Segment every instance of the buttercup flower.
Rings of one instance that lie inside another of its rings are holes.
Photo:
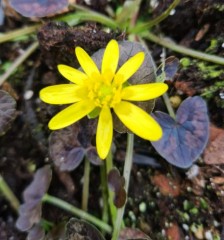
[[[117,70],[119,58],[119,46],[116,40],[111,40],[106,47],[102,61],[101,72],[89,55],[81,47],[76,47],[75,53],[80,64],[84,72],[62,64],[58,65],[58,69],[61,74],[74,84],[61,84],[44,88],[40,92],[40,98],[45,102],[51,104],[73,104],[60,112],[51,119],[49,123],[49,129],[56,130],[66,127],[72,124],[94,111],[99,113],[99,117],[96,135],[96,146],[100,158],[105,159],[111,146],[113,134],[113,123],[111,110],[115,113],[124,125],[135,134],[144,139],[155,141],[160,139],[162,135],[162,130],[158,123],[147,113],[129,101],[144,101],[153,99],[162,95],[169,87],[163,83],[153,83],[134,85],[128,85],[127,81],[140,67],[144,60],[144,52],[139,52],[130,58]]]

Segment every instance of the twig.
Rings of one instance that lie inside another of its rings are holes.
[[[38,25],[31,26],[27,27],[25,27],[21,29],[14,30],[0,35],[0,43],[1,43],[5,42],[10,41],[18,37],[20,37],[24,35],[30,34],[36,31],[41,25],[38,24]]]
[[[17,58],[16,59],[13,63],[8,69],[0,78],[0,86],[2,85],[5,80],[7,80],[8,77],[15,71],[17,67],[21,64],[36,50],[38,46],[38,42],[34,42]]]
[[[84,178],[82,194],[82,210],[87,211],[88,211],[88,207],[89,191],[89,186],[90,170],[90,163],[89,158],[88,160],[86,156],[85,158],[84,169]]]
[[[0,174],[0,190],[16,212],[17,212],[20,204],[19,201],[12,191],[8,185],[5,181],[3,177]]]
[[[148,34],[143,34],[145,35],[141,37],[148,40],[149,40],[164,47],[168,48],[183,55],[187,55],[196,58],[206,61],[211,62],[222,65],[224,65],[224,58],[217,56],[208,54],[198,51],[181,46],[164,38],[161,38],[155,35],[151,32],[146,33]]]

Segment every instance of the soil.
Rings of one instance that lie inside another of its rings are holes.
[[[8,184],[21,203],[23,202],[23,191],[32,180],[35,171],[49,162],[52,166],[53,172],[53,178],[50,186],[49,193],[73,204],[77,207],[81,207],[82,183],[84,160],[75,171],[67,172],[61,172],[54,164],[49,153],[49,137],[51,133],[47,126],[49,119],[61,108],[57,106],[51,106],[41,102],[38,96],[39,90],[48,85],[65,82],[56,69],[57,63],[64,63],[78,68],[77,62],[72,61],[75,46],[81,46],[90,54],[101,48],[105,47],[109,40],[113,38],[121,41],[125,37],[123,33],[117,32],[106,33],[99,24],[88,23],[81,26],[72,28],[65,24],[49,22],[46,18],[46,23],[36,32],[40,46],[36,52],[26,61],[17,70],[0,88],[7,91],[17,100],[17,115],[11,127],[0,139],[0,173]],[[127,227],[137,228],[141,230],[154,240],[167,239],[215,239],[224,239],[224,162],[205,163],[203,155],[197,163],[198,168],[188,171],[177,168],[170,165],[156,153],[151,144],[136,137],[135,142],[135,153],[154,158],[156,162],[142,165],[134,163],[132,170],[131,180],[124,220]],[[177,43],[187,47],[224,57],[224,7],[223,0],[204,0],[200,1],[188,0],[182,0],[176,9],[174,14],[168,17],[154,28],[156,33],[166,35]],[[221,71],[215,76],[210,74],[209,67],[215,65],[206,62],[203,70],[198,60],[189,59],[193,62],[188,66],[184,65],[185,56],[166,49],[166,56],[173,55],[180,59],[181,65],[169,87],[169,96],[183,100],[189,96],[202,95],[207,102],[211,126],[224,128],[224,103],[220,96],[224,90],[222,66],[215,66],[215,71]],[[27,233],[19,231],[14,225],[18,216],[4,196],[0,193],[0,240],[19,240],[26,239]],[[88,207],[88,211],[94,215],[100,218],[100,166],[91,165],[90,184],[94,183],[94,188],[90,188]],[[2,63],[14,60],[22,49],[26,49],[33,40],[32,36],[24,40],[8,42],[1,44],[0,59]],[[7,32],[24,26],[33,22],[16,14],[6,12],[4,23],[1,27],[1,32]],[[55,224],[67,221],[72,215],[51,205],[44,205],[43,210],[43,217]],[[150,14],[150,1],[142,1],[140,15],[146,18],[154,18],[162,13],[173,2],[170,0],[158,1],[159,5]],[[115,143],[117,147],[114,162],[122,173],[123,162],[126,145],[126,135],[115,133]],[[147,42],[157,65],[160,65],[161,46],[153,43]],[[107,1],[91,1],[90,8],[106,14]],[[123,0],[118,1],[111,1],[110,6],[115,9],[118,5],[123,5]],[[164,103],[160,100],[156,104],[157,109],[164,109]],[[25,94],[31,90],[33,95],[30,99],[26,99]],[[88,144],[94,146],[94,140],[90,139]],[[222,148],[218,155],[223,156]],[[211,44],[212,40],[216,42],[215,46]],[[78,1],[84,5],[86,1]],[[212,88],[212,94],[207,94]],[[98,33],[93,35],[93,31]]]

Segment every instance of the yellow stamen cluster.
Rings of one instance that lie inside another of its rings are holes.
[[[113,80],[110,82],[109,82],[104,79],[98,79],[94,81],[88,86],[88,95],[87,95],[90,100],[92,100],[97,107],[107,107],[112,108],[121,101],[121,96],[122,84],[115,83]]]

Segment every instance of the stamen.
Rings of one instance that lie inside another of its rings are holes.
[[[87,95],[88,98],[94,101],[94,104],[99,107],[111,107],[109,108],[115,107],[113,106],[121,101],[121,93],[122,85],[117,82],[115,83],[113,79],[111,80],[108,79],[110,78],[105,78],[103,75],[102,78],[98,78],[90,83],[93,83],[88,86],[88,91],[89,91]]]

